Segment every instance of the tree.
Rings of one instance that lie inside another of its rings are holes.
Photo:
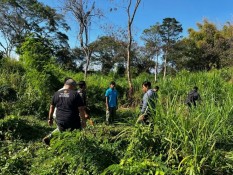
[[[2,51],[0,51],[0,60],[2,60],[4,56],[4,52]]]
[[[80,71],[77,68],[77,58],[73,51],[69,48],[65,47],[63,48],[62,48],[57,51],[56,58],[57,63],[63,67],[63,69],[67,70],[78,71]]]
[[[82,49],[83,48],[77,47],[76,47],[71,50],[72,54],[75,59],[77,66],[77,70],[79,71],[83,71],[84,69],[85,64],[86,60],[85,58],[85,54]]]
[[[225,47],[224,52],[222,52],[221,59],[221,63],[222,67],[228,67],[233,66],[233,24],[229,22],[225,22],[227,23],[225,24],[220,32],[221,34],[225,39],[225,43],[228,43],[225,45],[221,45]],[[227,48],[226,46],[227,44]]]
[[[189,34],[188,37],[182,40],[175,45],[176,49],[167,56],[170,57],[177,57],[181,59],[174,59],[175,64],[178,69],[185,68],[191,71],[208,70],[215,68],[219,69],[223,67],[232,65],[232,51],[233,41],[232,32],[233,27],[228,24],[224,25],[222,29],[218,29],[214,23],[212,23],[205,19],[202,24],[197,22],[198,30],[190,29],[188,30]]]
[[[95,1],[90,2],[87,0],[64,0],[64,8],[65,12],[70,12],[73,16],[78,24],[79,28],[78,37],[80,44],[80,46],[85,54],[86,60],[84,79],[86,79],[87,75],[87,71],[89,66],[92,53],[92,47],[90,47],[89,42],[89,29],[93,17],[101,17],[102,15],[101,11],[100,10],[95,8]]]
[[[164,56],[163,54],[164,64],[164,71],[163,78],[167,77],[166,76],[167,66],[167,57],[170,51],[173,47],[178,40],[179,42],[180,37],[180,33],[181,33],[183,29],[182,30],[182,25],[174,18],[165,18],[164,20],[163,18],[163,22],[160,26],[160,33],[163,44],[163,48]]]
[[[132,50],[132,75],[133,75],[137,76],[144,72],[149,73],[150,73],[153,68],[155,67],[155,62],[151,59],[150,52],[149,54],[147,48],[144,47],[134,46]]]
[[[129,100],[130,104],[131,103],[133,94],[133,87],[131,73],[131,69],[132,63],[131,65],[132,59],[132,50],[133,42],[132,27],[135,16],[138,8],[141,2],[141,0],[135,0],[135,4],[134,1],[132,0],[126,0],[127,4],[124,8],[126,12],[127,16],[127,31],[121,29],[117,31],[118,36],[122,36],[127,39],[126,44],[127,42],[126,53],[127,51],[126,68],[126,72],[129,88],[128,94]],[[112,9],[117,10],[117,8],[111,8],[110,11],[112,11]],[[116,34],[114,33],[113,35],[115,36]],[[111,0],[109,1],[113,1],[115,0]],[[125,34],[126,31],[126,36]],[[124,0],[123,2],[125,2]],[[134,5],[132,4],[134,3]],[[112,31],[111,33],[113,33]]]
[[[113,67],[116,63],[119,64],[123,63],[126,56],[125,48],[124,45],[127,45],[122,41],[120,41],[115,38],[111,36],[103,36],[98,39],[95,42],[91,43],[91,45],[93,49],[93,59],[91,59],[97,62],[102,64],[101,72],[105,74],[108,74],[109,72]]]
[[[155,67],[154,65],[155,73],[155,82],[157,81],[158,67],[159,62],[158,64],[159,55],[161,54],[162,44],[162,39],[160,33],[160,25],[161,24],[157,23],[156,24],[152,26],[148,29],[146,29],[144,30],[141,38],[145,43],[145,47],[146,49],[149,53],[149,57],[150,57],[155,60]]]
[[[132,26],[134,19],[135,16],[138,8],[141,2],[141,0],[136,0],[135,5],[133,8],[133,11],[131,15],[132,0],[127,1],[129,2],[127,8],[128,23],[128,28],[127,26],[128,33],[127,38],[128,36],[127,51],[127,62],[126,67],[129,88],[129,98],[132,98],[133,92],[133,88],[131,74],[131,62],[132,56],[131,58],[132,50],[131,52],[132,46],[133,37],[132,34]]]
[[[25,42],[22,43],[20,48],[19,49],[20,54],[21,52],[20,58],[19,60],[29,69],[35,69],[38,71],[43,72],[43,70],[45,70],[46,65],[47,65],[51,62],[52,58],[53,52],[50,41],[49,40],[44,38],[31,35],[30,37],[25,38]]]
[[[46,6],[36,0],[5,0],[0,2],[0,9],[1,7],[0,16],[1,19],[0,24],[0,31],[5,40],[5,43],[1,42],[0,45],[3,49],[6,56],[10,56],[10,54],[15,47],[20,47],[20,44],[24,42],[25,37],[26,37],[32,33],[38,36],[42,36],[46,38],[50,38],[54,45],[57,50],[62,47],[68,47],[68,42],[67,44],[68,37],[62,32],[59,30],[65,30],[65,31],[69,29],[68,25],[64,21],[63,16],[59,14],[53,9],[48,6]]]

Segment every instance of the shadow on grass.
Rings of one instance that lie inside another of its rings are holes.
[[[121,108],[116,111],[116,116],[114,120],[114,123],[117,124],[123,124],[130,125],[134,124],[137,119],[137,115],[138,116],[133,109],[125,108]],[[90,117],[94,120],[95,124],[101,124],[106,123],[106,113],[105,109],[100,109],[102,110],[95,108],[97,109],[93,108],[92,109],[90,112]]]
[[[0,120],[0,138],[2,141],[7,140],[14,140],[18,139],[22,140],[26,142],[40,140],[52,130],[54,129],[52,128],[44,126],[43,125],[43,121],[41,121],[41,123],[36,119],[33,120],[32,118],[28,119],[27,117],[24,118],[13,117],[9,118],[6,118],[2,120]]]
[[[233,151],[233,141],[229,142],[225,142],[221,143],[221,142],[216,143],[215,147],[218,149],[226,151]]]
[[[120,123],[130,124],[134,124],[137,119],[138,114],[137,116],[136,112],[131,109],[126,108],[124,109],[119,109],[117,112],[117,116],[115,122]]]

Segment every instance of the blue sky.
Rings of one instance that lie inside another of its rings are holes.
[[[139,40],[140,36],[144,29],[148,28],[158,22],[162,23],[162,20],[167,17],[173,17],[182,24],[183,30],[183,36],[187,36],[187,29],[192,28],[197,29],[196,24],[198,22],[202,22],[204,18],[205,18],[221,27],[225,23],[228,21],[233,23],[233,0],[142,0],[138,10],[135,18],[133,28],[134,26],[135,36],[136,40]],[[98,26],[108,24],[124,27],[126,28],[127,20],[127,15],[125,11],[119,9],[111,13],[109,9],[114,6],[114,4],[110,4],[108,0],[96,0],[96,5],[104,11],[105,17],[100,20],[95,20],[92,24],[90,32],[90,37],[91,41],[95,40],[99,36],[104,35],[103,31]],[[71,31],[68,32],[71,47],[78,46],[77,35],[77,27],[75,23],[72,19],[68,17],[68,23],[71,27]],[[60,7],[59,0],[38,0],[52,7],[56,8]],[[124,1],[123,0],[114,0],[119,3]]]

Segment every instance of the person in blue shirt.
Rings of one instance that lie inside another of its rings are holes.
[[[110,84],[110,86],[106,91],[105,95],[106,99],[106,123],[108,124],[113,123],[116,116],[116,111],[118,107],[118,101],[117,96],[118,98],[118,93],[116,89],[115,88],[116,84],[113,80]]]

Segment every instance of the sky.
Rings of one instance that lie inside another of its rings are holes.
[[[135,17],[133,25],[134,31],[134,36],[136,41],[140,42],[140,37],[144,29],[146,29],[153,25],[157,22],[162,23],[162,19],[169,17],[174,18],[182,24],[183,30],[182,36],[187,36],[187,30],[190,28],[197,30],[196,22],[202,23],[203,19],[207,19],[216,24],[219,28],[228,21],[233,24],[233,0],[142,0]],[[100,29],[100,26],[104,26],[110,24],[117,27],[120,26],[126,29],[127,23],[127,16],[126,11],[121,8],[126,0],[115,0],[117,3],[117,10],[110,12],[110,8],[116,7],[114,3],[109,3],[109,0],[96,0],[96,7],[100,8],[104,12],[104,17],[100,19],[93,19],[93,21],[90,30],[90,41],[96,40],[98,36],[102,36],[106,34],[103,30]],[[72,48],[78,45],[77,35],[78,29],[77,25],[74,20],[69,16],[66,17],[67,22],[71,27],[71,31],[67,32],[67,34],[69,37],[69,42]],[[60,0],[38,0],[38,1],[57,9],[59,11],[61,5]]]

